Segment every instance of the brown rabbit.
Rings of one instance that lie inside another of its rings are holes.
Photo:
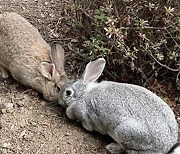
[[[56,101],[60,90],[63,85],[68,79],[64,70],[64,51],[62,47],[58,44],[54,43],[52,45],[52,50],[50,47],[44,40],[36,28],[32,25],[23,17],[16,13],[11,12],[11,13],[6,12],[0,15],[0,73],[3,78],[7,78],[9,71],[12,77],[23,84],[31,87],[39,92],[43,94],[44,98],[49,101]]]

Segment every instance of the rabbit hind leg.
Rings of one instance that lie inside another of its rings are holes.
[[[5,67],[0,64],[0,76],[5,79],[9,77],[9,72],[8,71]]]
[[[123,145],[116,143],[111,143],[107,145],[106,144],[106,149],[112,154],[125,154],[126,153],[124,148]]]
[[[129,154],[164,154],[160,152],[156,152],[142,151],[137,151],[131,150],[127,150],[126,153]]]
[[[130,119],[126,119],[119,125],[113,130],[108,134],[119,144],[122,144],[126,150],[136,149],[136,151],[145,151],[147,149],[153,149],[153,144],[151,141],[151,139],[147,138],[148,134],[148,131],[145,125],[143,125],[140,123],[136,121],[137,120],[132,118]],[[136,152],[135,151],[131,151],[134,152]],[[129,154],[131,154],[130,152]]]

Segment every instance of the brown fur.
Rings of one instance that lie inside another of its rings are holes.
[[[5,13],[0,15],[0,71],[3,78],[7,78],[8,74],[7,69],[14,78],[23,84],[29,86],[43,94],[46,99],[52,101],[56,100],[58,93],[57,86],[61,88],[62,86],[67,80],[66,74],[64,70],[64,51],[62,47],[60,51],[53,51],[55,57],[61,57],[58,61],[56,58],[56,69],[53,69],[53,75],[51,72],[47,72],[48,69],[43,69],[47,74],[52,75],[51,79],[47,79],[45,75],[43,74],[40,66],[42,62],[49,62],[48,66],[55,65],[53,60],[53,56],[51,56],[51,49],[49,45],[45,42],[40,34],[37,29],[24,18],[16,13]],[[62,67],[58,70],[58,65]]]

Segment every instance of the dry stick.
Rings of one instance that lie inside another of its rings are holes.
[[[86,11],[81,8],[77,8],[86,15],[92,22],[94,24],[95,21],[94,20]],[[101,32],[96,29],[95,31],[99,33],[101,36],[105,36],[105,35],[101,33]],[[68,25],[71,26],[73,25]]]
[[[145,88],[147,84],[154,75],[155,74],[152,74],[143,85]],[[156,71],[158,72],[162,67],[161,67]]]
[[[38,154],[41,150],[45,143],[43,143],[39,149],[35,154]]]
[[[176,78],[176,83],[179,81],[180,71],[179,71]],[[180,66],[179,64],[179,68],[180,70]]]
[[[49,114],[44,112],[39,112],[39,113],[44,115],[48,117],[59,118],[58,116],[54,114],[53,116],[53,114]]]
[[[77,8],[82,12],[90,19],[92,19],[90,20],[94,22],[94,19],[84,10],[81,8]]]
[[[176,82],[180,81],[179,80],[180,70],[180,64],[178,64],[179,68],[176,69],[168,67],[167,65],[163,64],[156,59],[153,55],[153,54],[143,47],[146,52],[156,61],[159,65],[165,68],[174,72],[178,72],[176,78]]]
[[[112,4],[113,3],[115,4],[113,5],[114,7],[115,12],[117,17],[120,18],[119,15],[117,7],[118,5],[116,0],[113,0]]]
[[[171,37],[177,46],[180,48],[179,44],[177,43],[175,39],[174,39],[169,31],[165,28],[165,29],[167,32]]]
[[[130,30],[134,30],[143,29],[141,27],[120,27],[120,29]],[[167,27],[145,27],[144,29],[152,29],[163,30],[167,30]]]
[[[14,150],[10,148],[1,146],[0,148],[9,150],[10,151],[14,153],[16,153],[15,150]]]
[[[163,64],[156,59],[152,54],[153,53],[151,53],[147,51],[152,58],[160,65],[163,67],[167,68],[169,70],[176,72],[180,71],[180,67],[176,69],[168,67],[167,65]]]
[[[180,71],[180,66],[179,66],[179,68],[175,69],[174,68],[171,68],[166,65],[161,63],[161,62],[158,61],[153,55],[150,51],[147,50],[146,48],[144,48],[142,45],[141,46],[160,66],[167,68],[169,70],[176,72]],[[179,65],[180,65],[180,64]]]
[[[97,2],[97,1],[98,0],[93,0],[88,6],[85,10],[86,12],[92,5],[93,4]]]

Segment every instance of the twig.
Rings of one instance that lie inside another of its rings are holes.
[[[177,69],[171,68],[164,64],[163,64],[154,57],[153,54],[143,47],[143,48],[155,61],[157,63],[161,66],[169,70],[174,72],[178,72],[176,78],[176,84],[179,80],[180,72],[180,64],[178,64],[179,67]]]
[[[178,44],[169,31],[165,28],[165,29],[167,32],[171,37],[177,46],[180,48],[179,44]]]
[[[45,143],[43,143],[39,149],[35,154],[38,154],[41,150]]]
[[[113,4],[115,12],[117,17],[120,18],[119,13],[117,8],[118,4],[116,2],[118,1],[114,0],[113,1],[112,3],[114,3],[114,6]]]
[[[127,30],[130,29],[132,30],[137,29],[135,30],[139,29],[142,29],[142,27],[121,27],[118,29],[123,29]],[[143,29],[153,29],[162,30],[166,30],[167,27],[146,27]]]
[[[176,83],[179,81],[180,71],[179,71],[176,77]],[[179,65],[179,67],[180,67],[180,66]]]
[[[147,84],[151,79],[154,75],[153,73],[146,81],[143,85],[143,87],[146,87]],[[158,72],[162,67],[161,67],[156,71]]]
[[[88,6],[85,10],[86,11],[93,5],[91,4],[95,4],[97,1],[98,0],[93,0]]]
[[[14,153],[16,153],[15,150],[11,149],[10,148],[1,146],[0,148],[9,150],[10,151]]]
[[[90,20],[94,22],[94,20],[86,11],[81,8],[77,8],[86,15]]]
[[[176,69],[168,67],[167,65],[163,64],[156,59],[152,54],[152,53],[148,51],[148,50],[144,48],[145,51],[156,61],[159,65],[168,69],[169,70],[176,72],[180,71],[180,67]]]
[[[39,113],[44,115],[48,117],[59,118],[58,116],[54,114],[53,116],[53,114],[49,114],[44,112],[39,112]]]

